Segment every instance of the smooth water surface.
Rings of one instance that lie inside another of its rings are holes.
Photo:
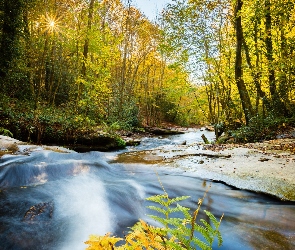
[[[205,191],[211,186],[201,209],[210,210],[216,217],[220,217],[224,212],[224,218],[220,228],[224,241],[223,245],[220,249],[295,249],[295,204],[281,201],[262,195],[236,189],[225,185],[195,178],[190,173],[160,165],[145,165],[140,162],[131,164],[125,163],[108,163],[113,156],[119,153],[102,153],[98,152],[80,153],[59,153],[48,151],[38,151],[25,156],[3,156],[0,161],[0,249],[85,249],[85,242],[90,234],[98,234],[103,235],[109,231],[121,237],[140,218],[152,223],[154,222],[146,215],[152,213],[145,208],[150,204],[144,199],[152,195],[163,193],[159,179],[170,197],[187,195],[192,198],[181,203],[192,208],[197,208],[198,199],[203,197]],[[182,135],[160,138],[146,138],[139,147],[127,149],[132,151],[150,149],[160,145],[164,147],[171,144],[176,146],[184,140],[190,143],[198,141],[200,136],[203,132],[190,132]]]

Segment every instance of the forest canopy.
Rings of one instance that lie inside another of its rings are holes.
[[[276,126],[294,120],[295,100],[295,55],[295,20],[294,1],[290,0],[244,0],[173,0],[162,12],[156,21],[151,21],[133,5],[131,0],[13,0],[0,0],[0,47],[1,127],[8,129],[17,121],[28,131],[36,129],[41,133],[45,128],[42,124],[50,124],[54,129],[87,126],[95,126],[101,124],[118,124],[119,128],[130,129],[141,126],[154,126],[166,122],[187,126],[207,123],[233,130],[242,125],[262,131],[267,125]]]

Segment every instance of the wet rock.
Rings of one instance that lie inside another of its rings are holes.
[[[25,214],[23,218],[23,221],[28,222],[35,222],[51,219],[53,215],[54,205],[52,201],[48,202],[46,202],[37,204],[30,207],[29,209]]]
[[[122,138],[125,140],[126,144],[126,146],[138,146],[141,142],[141,140],[137,139],[130,139]]]
[[[188,143],[186,141],[182,141],[184,142],[180,143],[180,145],[186,145]]]
[[[271,160],[268,158],[260,158],[259,161],[263,162]]]
[[[146,131],[155,135],[171,135],[184,134],[184,132],[183,131],[175,130],[177,129],[161,128],[154,127],[152,128],[148,127],[144,129],[146,130]]]
[[[206,125],[205,130],[208,131],[214,132],[215,131],[213,126],[207,126]]]
[[[125,148],[124,147],[126,146],[124,140],[118,136],[113,136],[108,134],[92,133],[94,134],[85,135],[78,137],[75,141],[75,143],[68,145],[69,148],[78,152],[100,151],[108,151]]]

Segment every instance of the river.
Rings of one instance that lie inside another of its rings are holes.
[[[14,250],[37,249],[53,249],[78,250],[86,248],[85,242],[90,234],[98,234],[103,235],[108,232],[112,232],[118,236],[123,236],[129,228],[140,218],[152,223],[151,219],[146,215],[152,213],[145,207],[151,204],[144,199],[149,196],[163,193],[159,179],[170,197],[186,195],[192,197],[180,204],[196,209],[199,198],[203,197],[205,191],[211,186],[201,208],[211,211],[217,218],[224,214],[220,229],[224,241],[221,249],[295,249],[295,202],[284,202],[262,194],[237,189],[224,184],[194,177],[190,172],[171,167],[166,163],[146,164],[144,160],[139,157],[142,150],[150,150],[159,146],[168,149],[175,148],[184,141],[188,144],[201,140],[200,135],[205,131],[191,131],[182,135],[143,139],[141,145],[129,148],[123,151],[107,153],[99,152],[76,153],[78,152],[62,153],[45,150],[40,150],[24,155],[4,155],[0,160],[0,249]],[[132,152],[137,161],[130,162],[114,160],[118,155],[127,152]],[[206,132],[209,139],[213,139],[213,133]]]

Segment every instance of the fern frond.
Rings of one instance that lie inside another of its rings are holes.
[[[167,194],[163,194],[161,195],[156,195],[146,198],[146,200],[152,201],[158,203],[162,200],[164,199],[168,199],[169,198]]]
[[[167,244],[167,249],[176,250],[186,250],[186,248],[183,248],[179,243],[175,242],[168,241]]]
[[[174,208],[170,208],[169,211],[170,213],[179,212],[183,213],[184,214],[189,214],[190,209],[186,207],[180,206],[182,205],[176,204],[178,205]]]
[[[216,229],[219,227],[220,223],[220,221],[218,221],[214,215],[210,212],[206,210],[204,210],[204,211],[208,217],[209,217],[211,222],[212,222]]]
[[[128,245],[128,248],[133,249],[155,249],[164,250],[166,242],[165,233],[163,235],[163,230],[159,228],[154,227],[141,220],[132,227],[132,232],[129,233],[126,237],[126,248]]]
[[[215,230],[206,220],[202,219],[199,221],[202,222],[205,227],[209,232],[210,233],[214,233]]]
[[[212,238],[212,234],[210,230],[208,228],[198,224],[196,224],[195,227],[195,231],[199,232],[203,236],[207,243],[208,242],[211,246],[211,242],[213,242],[214,238]]]
[[[223,241],[222,235],[221,235],[220,231],[216,231],[216,235],[218,242],[218,247],[220,247],[222,245]]]
[[[172,226],[176,227],[177,228],[183,221],[183,219],[179,218],[168,218],[170,219],[165,219],[165,222]]]
[[[166,218],[164,218],[157,216],[153,215],[149,215],[150,218],[151,216],[151,218],[165,226],[165,228],[168,228],[168,223]]]
[[[201,248],[199,249],[205,250],[209,250],[213,249],[209,246],[207,244],[196,237],[195,236],[192,240],[194,244],[198,246],[199,247]]]
[[[147,206],[149,207],[146,207],[150,209],[158,212],[165,215],[167,212],[168,211],[164,209],[159,207],[153,206]]]
[[[85,244],[90,245],[85,249],[90,250],[110,250],[114,249],[114,245],[118,242],[124,239],[121,238],[111,237],[109,233],[104,236],[100,236],[90,235],[89,240],[85,242]]]
[[[176,203],[180,201],[186,200],[187,199],[191,197],[189,196],[179,196],[181,197],[177,197],[170,199],[168,200],[170,200],[170,204],[169,205]]]
[[[163,194],[165,195],[158,195],[152,196],[148,198],[147,199],[147,200],[152,201],[161,205],[165,207],[168,207],[169,205],[169,198],[167,194]]]
[[[204,210],[204,211],[209,218],[210,220],[210,222],[212,222],[215,228],[214,230],[211,226],[210,226],[212,229],[211,234],[212,232],[212,238],[217,237],[218,241],[218,246],[221,246],[223,242],[223,241],[220,231],[218,230],[220,225],[223,218],[223,214],[221,217],[219,221],[216,218],[212,213],[206,210]]]
[[[218,246],[222,245],[222,238],[219,229],[223,214],[219,221],[218,221],[213,214],[205,210],[205,212],[209,220],[207,221],[203,219],[200,220],[201,223],[197,223],[196,219],[203,201],[206,196],[207,190],[202,199],[199,200],[197,209],[191,214],[189,208],[179,205],[178,202],[188,199],[190,196],[185,196],[170,198],[162,185],[165,194],[152,196],[146,199],[157,204],[159,206],[149,206],[148,208],[159,213],[161,216],[153,215],[148,215],[153,219],[163,225],[163,227],[154,227],[141,220],[132,227],[130,232],[125,237],[125,245],[117,247],[115,245],[121,238],[110,237],[110,233],[102,237],[90,236],[90,239],[85,243],[89,245],[88,250],[112,250],[110,249],[123,250],[188,250],[192,250],[198,247],[204,250],[211,250],[215,238],[218,238]],[[202,240],[195,236],[196,231],[203,236]],[[170,216],[174,213],[177,213],[177,217]],[[180,213],[182,216],[178,217]]]

